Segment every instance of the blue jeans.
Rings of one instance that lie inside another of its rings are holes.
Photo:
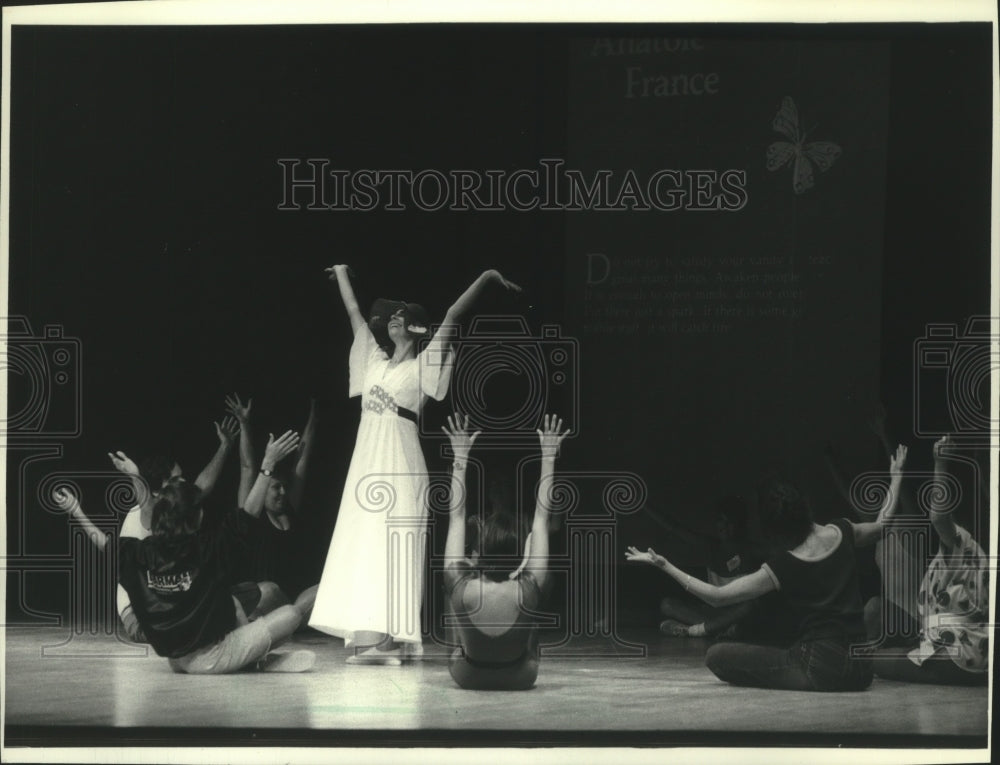
[[[862,691],[871,684],[873,674],[870,660],[866,657],[850,657],[851,641],[845,638],[831,638],[797,642],[789,648],[730,642],[718,643],[710,647],[706,656],[706,666],[720,679],[735,685],[788,690],[811,691]]]

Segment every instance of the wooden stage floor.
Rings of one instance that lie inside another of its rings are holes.
[[[112,636],[75,637],[67,643],[68,630],[51,627],[9,627],[5,630],[6,746],[257,744],[334,746],[403,745],[559,745],[860,746],[976,748],[987,746],[987,689],[917,686],[876,679],[872,688],[862,693],[824,694],[734,688],[719,681],[702,665],[706,641],[669,639],[650,631],[625,632],[625,639],[648,646],[646,658],[625,657],[610,641],[591,639],[573,647],[581,657],[543,658],[537,688],[523,693],[468,692],[454,686],[443,657],[429,648],[423,661],[401,667],[345,666],[342,642],[308,630],[293,641],[318,653],[315,670],[299,675],[244,672],[233,676],[199,677],[173,674],[165,661],[142,646],[120,643]]]

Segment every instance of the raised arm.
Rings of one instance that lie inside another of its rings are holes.
[[[945,492],[932,492],[932,506],[930,510],[931,523],[938,534],[942,545],[953,550],[958,538],[956,526],[950,511],[938,511],[937,506],[938,496]],[[933,449],[935,482],[940,483],[944,481],[948,471],[946,463],[949,449],[953,447],[950,437],[946,435],[935,443]]]
[[[447,325],[457,323],[470,308],[488,283],[497,283],[505,289],[520,292],[521,288],[503,277],[499,271],[491,269],[481,274],[462,294],[447,311],[443,323]]]
[[[152,511],[154,504],[153,492],[161,488],[148,486],[142,477],[136,463],[132,460],[122,451],[109,452],[108,456],[117,470],[129,475],[140,509],[140,521],[145,529],[151,529]]]
[[[538,430],[542,458],[539,484],[535,511],[530,534],[531,542],[525,569],[533,575],[539,587],[543,586],[547,575],[549,546],[548,530],[551,504],[555,488],[554,481],[554,468],[560,445],[570,431],[562,432],[563,421],[555,415],[545,415],[542,429]]]
[[[69,517],[81,524],[90,540],[98,550],[105,551],[110,535],[97,528],[84,513],[80,505],[78,498],[67,489],[58,488],[53,491],[52,497],[57,507],[66,512]]]
[[[214,423],[217,435],[220,443],[213,457],[198,476],[194,482],[206,497],[214,488],[222,467],[235,439],[239,426],[235,418],[227,415],[221,423]]]
[[[853,523],[855,546],[863,546],[876,543],[881,539],[884,524],[889,521],[895,512],[899,499],[903,467],[905,463],[907,452],[907,446],[899,445],[890,459],[890,487],[875,522]]]
[[[463,418],[459,413],[447,418],[448,426],[442,428],[449,438],[454,456],[450,495],[449,525],[445,548],[446,564],[458,561],[465,557],[466,506],[466,475],[467,463],[471,448],[480,431],[471,434],[467,433],[468,423],[468,415]]]
[[[347,265],[341,264],[329,267],[325,269],[330,281],[336,282],[351,324],[352,330],[355,333],[366,324],[365,318],[361,312],[350,281],[350,270]]]
[[[686,573],[650,548],[645,552],[640,552],[636,547],[628,547],[626,554],[626,560],[646,563],[662,570],[678,582],[688,591],[706,603],[714,607],[732,605],[756,599],[775,589],[771,578],[763,568],[753,573],[721,586],[712,585]]]
[[[296,509],[300,509],[300,501],[303,493],[306,474],[315,436],[317,417],[317,403],[315,398],[311,398],[309,416],[300,442],[299,453],[291,483],[289,497],[292,507]]]
[[[259,474],[250,491],[243,509],[248,514],[255,518],[259,516],[263,507],[265,495],[272,479],[271,475],[264,475],[271,473],[279,462],[297,449],[299,444],[299,435],[289,429],[277,439],[270,433]]]
[[[238,490],[237,502],[238,506],[243,507],[254,481],[255,469],[255,459],[250,430],[250,413],[252,405],[251,397],[244,406],[237,393],[225,398],[225,407],[239,424],[240,430],[239,450],[240,462],[240,479]]]

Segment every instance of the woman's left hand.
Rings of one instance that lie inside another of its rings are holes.
[[[506,279],[499,271],[493,269],[485,273],[491,279],[499,283],[504,288],[512,291],[521,292],[522,288],[518,285]]]
[[[642,552],[633,546],[627,547],[626,558],[629,561],[633,561],[647,563],[658,568],[663,568],[667,561],[664,557],[656,553],[652,548],[648,548],[646,552]]]

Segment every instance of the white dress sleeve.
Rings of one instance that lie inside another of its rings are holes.
[[[421,393],[439,401],[443,400],[447,394],[455,359],[453,350],[448,340],[447,333],[439,330],[425,349],[418,354],[418,368],[420,389]]]
[[[363,325],[355,333],[349,356],[349,397],[362,396],[365,377],[369,363],[374,359],[385,355],[383,350],[379,346],[367,325]]]

